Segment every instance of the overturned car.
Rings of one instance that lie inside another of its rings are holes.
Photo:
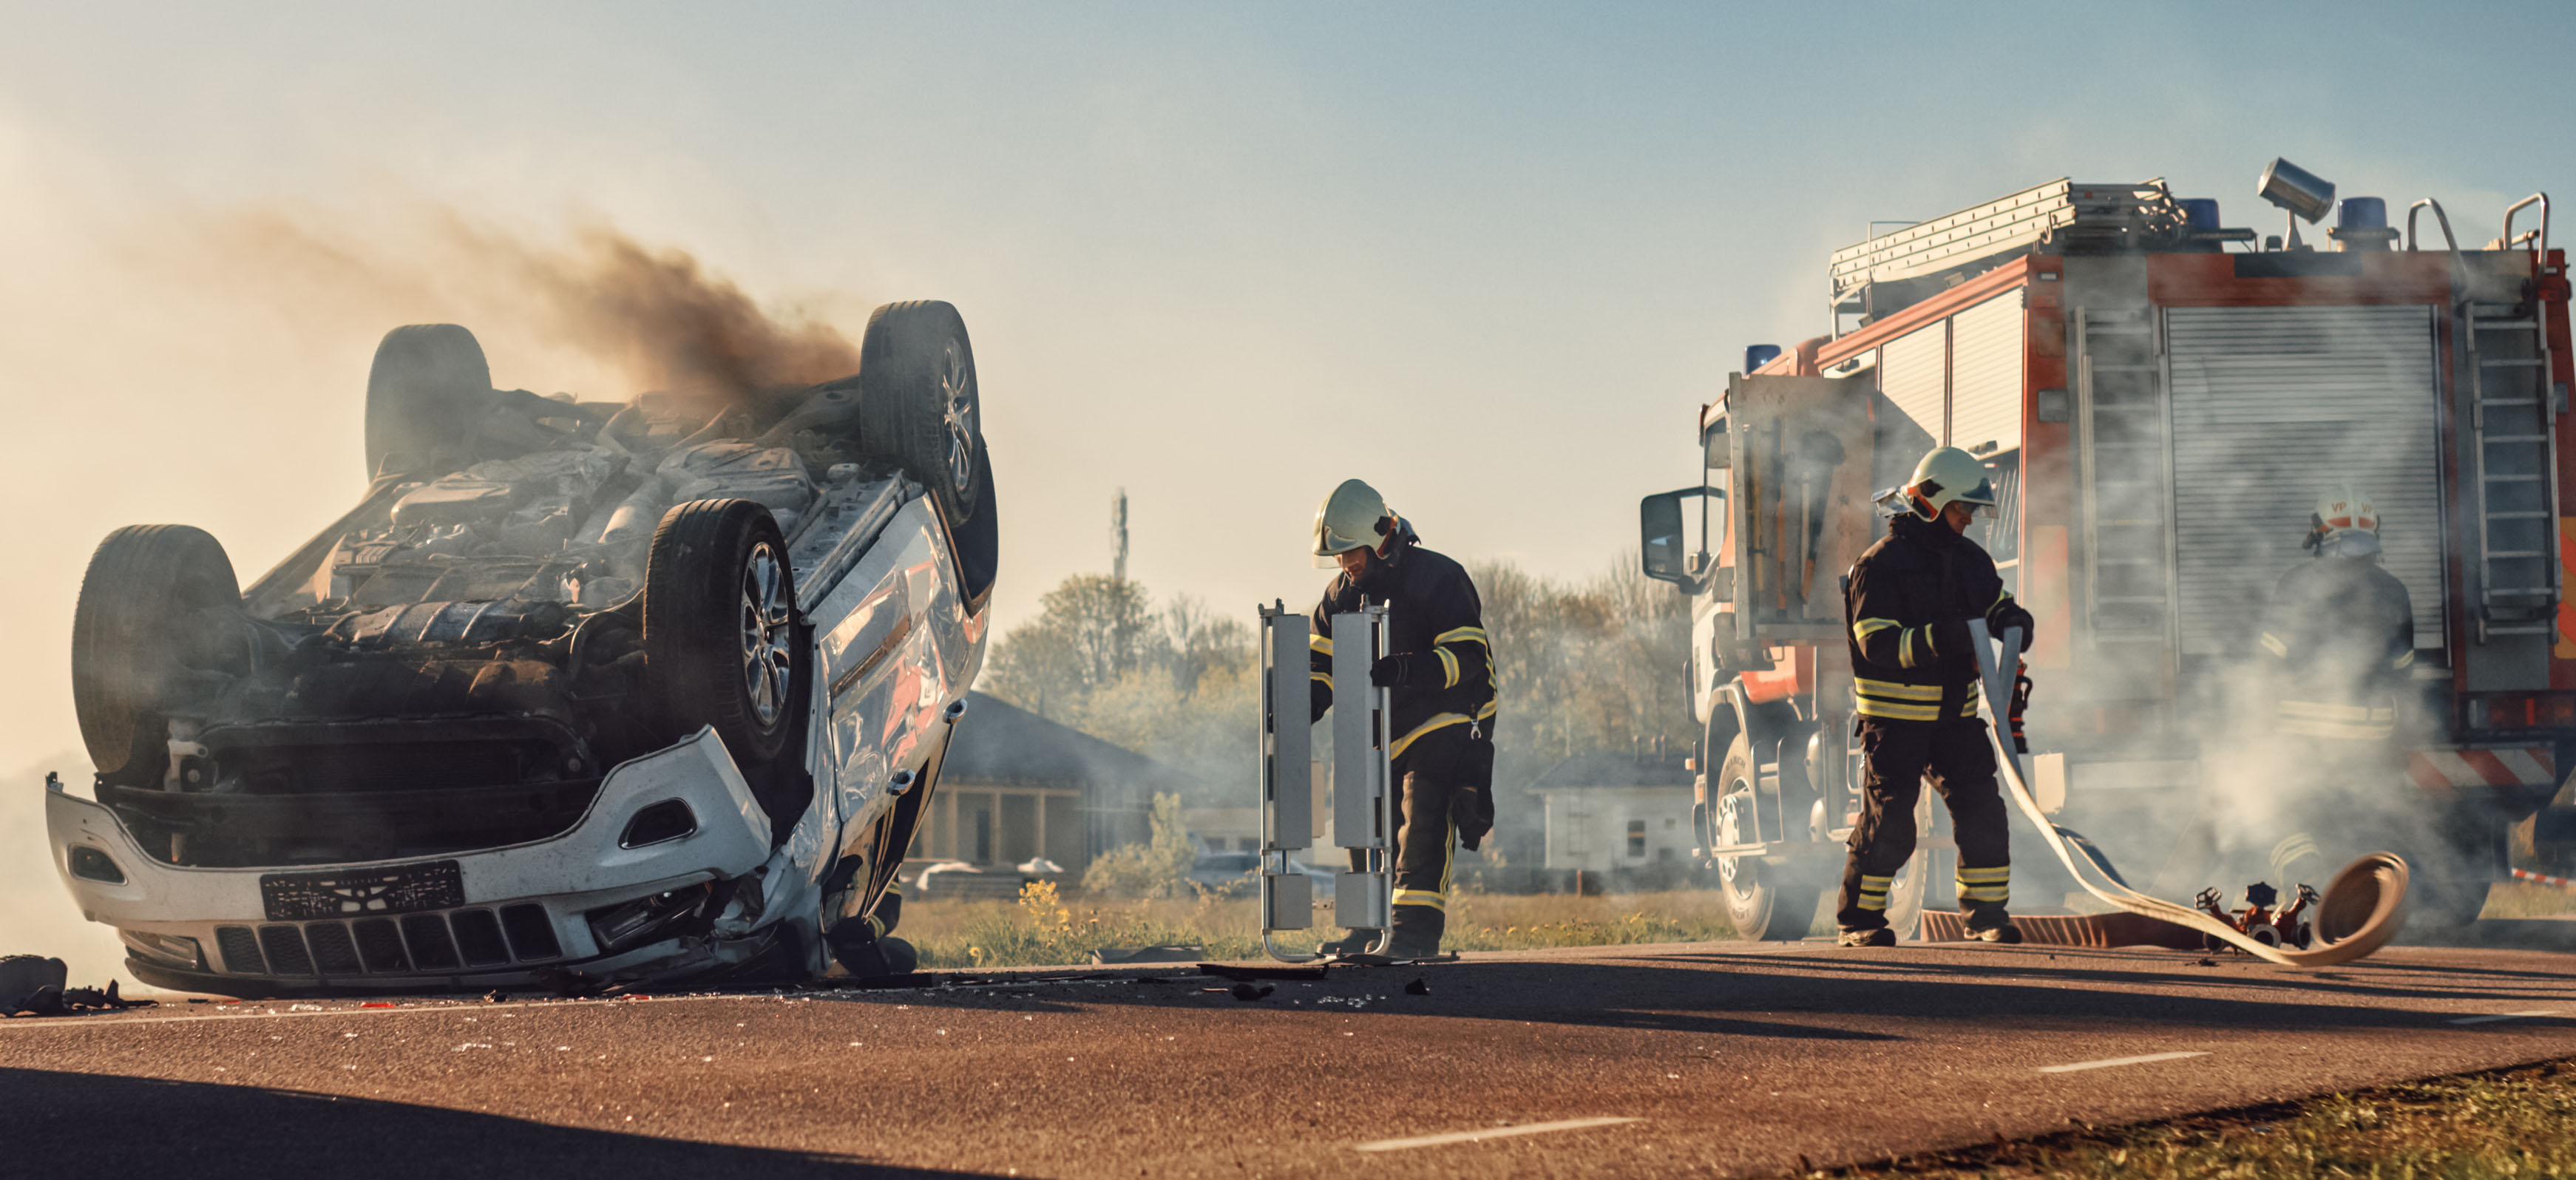
[[[46,806],[55,862],[87,918],[118,928],[136,976],[160,986],[244,995],[608,985],[642,980],[811,977],[840,959],[855,971],[887,969],[880,902],[910,841],[982,658],[997,557],[996,510],[970,342],[951,305],[889,304],[871,316],[855,375],[809,387],[598,402],[494,388],[480,344],[455,324],[397,327],[378,347],[367,389],[365,455],[373,481],[358,503],[245,590],[216,539],[186,525],[135,525],[108,535],[87,568],[74,625],[73,684],[96,798],[53,789]]]

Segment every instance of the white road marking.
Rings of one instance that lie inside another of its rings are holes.
[[[2552,1009],[2481,1015],[2452,1019],[2447,1022],[2454,1025],[2472,1025],[2518,1019],[2557,1015],[2557,1010]]]
[[[2040,1067],[2037,1072],[2048,1073],[2068,1073],[2095,1069],[2175,1060],[2209,1055],[2204,1051],[2177,1051]]]
[[[1634,1117],[1607,1116],[1471,1130],[1411,1138],[1378,1141],[1356,1145],[1356,1150],[1364,1152],[1381,1152],[1462,1143],[1644,1121]]]

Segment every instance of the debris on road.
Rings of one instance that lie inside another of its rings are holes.
[[[111,980],[105,989],[67,986],[68,968],[61,959],[30,955],[0,956],[0,1019],[27,1013],[46,1017],[94,1011],[112,1011],[156,1005],[156,1000],[127,1000],[119,995],[119,982]]]
[[[1430,994],[1430,990],[1425,979],[1418,977],[1405,985],[1405,994],[1421,996]]]
[[[1276,985],[1266,984],[1238,983],[1231,990],[1231,994],[1239,1001],[1250,1002],[1265,998],[1274,993]]]

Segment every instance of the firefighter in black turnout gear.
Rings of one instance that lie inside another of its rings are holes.
[[[1372,686],[1390,688],[1392,773],[1398,817],[1394,854],[1393,935],[1388,954],[1397,958],[1427,958],[1439,952],[1449,891],[1453,837],[1472,851],[1492,826],[1492,738],[1497,692],[1489,639],[1482,626],[1480,596],[1459,562],[1420,546],[1412,530],[1369,485],[1355,479],[1343,483],[1320,505],[1314,526],[1317,565],[1340,567],[1310,618],[1311,718],[1319,721],[1333,703],[1331,616],[1379,603],[1388,606],[1388,651],[1371,669]],[[1326,954],[1356,954],[1374,944],[1378,931],[1357,930],[1318,949]],[[1362,868],[1362,853],[1353,850],[1353,868]]]
[[[2379,519],[2369,496],[2348,485],[2328,490],[2312,514],[2303,546],[2312,555],[2283,574],[2263,612],[2258,638],[2271,708],[2264,747],[2278,765],[2268,779],[2297,805],[2281,809],[2286,816],[2330,812],[2347,828],[2363,817],[2398,843],[2419,819],[2400,812],[2378,814],[2406,795],[2388,790],[2404,776],[2404,752],[2396,737],[2399,699],[2406,693],[2415,653],[2412,600],[2404,584],[2380,565]],[[2355,849],[2321,847],[2311,832],[2275,829],[2256,834],[2268,851],[2266,869],[2285,891],[2296,881],[2320,880]],[[2409,850],[2422,884],[2445,862],[2422,851]]]
[[[1892,879],[1916,849],[1916,803],[1927,775],[1952,813],[1958,851],[1957,887],[1970,937],[1996,942],[2021,941],[2008,913],[2009,849],[2007,817],[1979,701],[1980,672],[1967,622],[1982,617],[1996,635],[2016,626],[2028,642],[2032,617],[2006,593],[1991,557],[1963,534],[1977,509],[1996,505],[1986,467],[1965,451],[1946,447],[1930,451],[1918,465],[1887,535],[1865,552],[1850,571],[1845,598],[1858,734],[1865,756],[1863,813],[1851,836],[1836,918],[1844,946],[1893,946],[1885,912]]]

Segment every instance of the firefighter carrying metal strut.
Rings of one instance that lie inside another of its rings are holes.
[[[1320,568],[1340,567],[1310,618],[1311,719],[1318,721],[1333,704],[1331,615],[1358,611],[1364,602],[1388,605],[1389,652],[1371,667],[1372,686],[1390,688],[1392,779],[1398,792],[1394,858],[1392,958],[1429,958],[1439,953],[1450,881],[1453,836],[1472,851],[1493,825],[1491,785],[1496,683],[1478,592],[1458,561],[1421,547],[1411,527],[1368,484],[1353,478],[1336,487],[1316,512],[1314,554]],[[1317,949],[1327,955],[1363,953],[1376,939],[1376,930],[1356,930]],[[1362,850],[1353,849],[1353,869],[1364,868]]]
[[[1916,846],[1916,803],[1927,774],[1952,814],[1959,854],[1957,886],[1970,938],[2016,944],[2021,934],[2008,915],[2009,845],[2005,806],[1998,787],[1993,753],[1978,712],[1980,669],[1966,622],[1982,616],[1995,634],[2018,627],[2027,646],[2033,618],[2006,592],[1990,555],[1963,535],[1978,510],[1998,503],[1985,466],[1964,450],[1942,446],[1927,453],[1916,468],[1887,534],[1860,557],[1849,574],[1845,595],[1858,734],[1865,756],[1863,813],[1850,838],[1836,917],[1842,946],[1890,946],[1896,942],[1885,916],[1888,890]]]

